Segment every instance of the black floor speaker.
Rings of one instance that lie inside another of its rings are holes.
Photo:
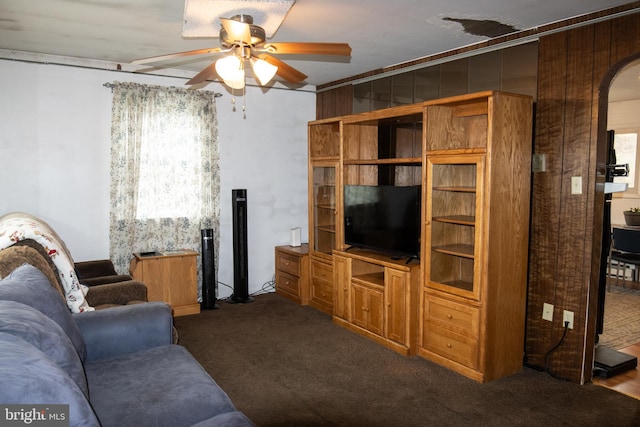
[[[218,309],[216,290],[215,258],[214,239],[213,229],[203,229],[201,232],[201,241],[202,249],[201,253],[202,263],[202,295],[201,310],[205,310]]]
[[[247,227],[247,193],[246,189],[233,189],[232,194],[233,234],[234,288],[233,294],[226,300],[230,303],[248,303],[254,301],[248,291],[248,268]]]

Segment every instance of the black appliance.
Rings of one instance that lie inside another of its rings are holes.
[[[216,302],[217,298],[216,291],[216,285],[217,283],[215,271],[215,260],[214,237],[213,229],[201,229],[201,242],[202,250],[201,254],[202,262],[202,295],[201,310],[218,309],[219,307]]]
[[[248,254],[247,231],[247,189],[233,189],[232,194],[233,237],[234,282],[233,293],[226,301],[230,303],[248,303],[254,301],[248,291]]]

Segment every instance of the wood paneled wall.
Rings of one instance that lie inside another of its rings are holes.
[[[604,160],[606,144],[606,103],[609,83],[619,69],[633,57],[640,57],[640,13],[629,15],[540,37],[538,56],[538,88],[535,123],[534,153],[547,154],[547,172],[534,173],[532,184],[532,207],[526,340],[524,344],[526,362],[549,369],[553,374],[574,382],[584,383],[591,380],[595,334],[599,259],[601,246],[603,200],[602,187],[595,184],[604,182]],[[316,118],[350,114],[352,110],[353,91],[349,85],[318,93]],[[564,331],[562,321],[563,309],[575,312],[574,329],[568,331],[561,345],[551,355],[546,355],[562,338]],[[581,176],[583,181],[583,195],[571,195],[571,176]],[[542,306],[546,302],[554,305],[554,322],[542,321]],[[604,97],[598,96],[602,85]]]
[[[542,37],[539,46],[538,92],[534,152],[547,154],[547,172],[537,173],[533,177],[529,288],[526,351],[528,363],[549,368],[555,375],[577,382],[588,382],[592,376],[600,250],[601,244],[603,201],[602,187],[595,184],[604,182],[604,159],[606,143],[606,102],[600,102],[600,87],[604,86],[603,101],[607,96],[612,67],[619,69],[622,61],[640,51],[640,14],[635,14]],[[548,352],[561,340],[564,330],[562,322],[563,309],[575,312],[574,329],[568,331],[562,344],[544,360]],[[571,176],[581,176],[583,180],[583,195],[571,195]],[[545,302],[555,305],[553,323],[541,320],[542,308]]]
[[[353,100],[354,96],[352,84],[321,92],[316,95],[316,119],[320,119],[352,114],[353,110]]]

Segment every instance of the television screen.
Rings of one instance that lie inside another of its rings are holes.
[[[344,205],[345,243],[357,247],[375,250],[395,255],[415,257],[419,257],[421,197],[421,186],[378,186],[344,185]]]

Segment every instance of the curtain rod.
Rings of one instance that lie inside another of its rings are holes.
[[[112,89],[116,86],[113,83],[107,82],[103,84],[103,87],[106,87]],[[218,92],[206,91],[207,92],[212,92],[215,98],[222,97],[223,95],[223,94]]]

